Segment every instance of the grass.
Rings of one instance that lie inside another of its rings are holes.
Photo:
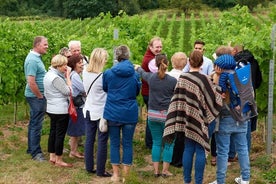
[[[87,174],[84,168],[84,162],[80,159],[69,158],[68,153],[64,153],[64,157],[65,161],[75,164],[73,168],[62,168],[56,167],[47,162],[39,163],[31,160],[30,156],[26,154],[27,136],[27,120],[22,120],[15,123],[12,122],[12,118],[13,114],[11,112],[10,117],[11,121],[1,120],[0,127],[0,184],[11,184],[15,183],[30,184],[39,183],[43,184],[54,183],[68,184],[83,183],[94,183],[107,184],[111,182],[109,178],[100,178],[92,174]],[[144,145],[144,138],[145,122],[142,117],[137,126],[133,143],[134,151],[134,159],[132,169],[130,175],[126,180],[126,183],[133,184],[152,184],[156,183],[160,184],[175,183],[183,183],[182,168],[170,167],[170,171],[175,174],[175,177],[165,178],[153,178],[153,170],[151,162],[150,150],[146,149]],[[257,184],[270,183],[276,183],[275,172],[276,174],[276,168],[275,145],[273,155],[269,156],[265,154],[265,143],[263,138],[264,122],[259,122],[258,130],[252,134],[252,138],[251,171],[251,183]],[[47,152],[47,142],[49,130],[49,120],[47,115],[43,127],[41,145],[47,159],[49,158],[49,154]],[[212,181],[215,179],[216,167],[211,166],[209,157],[205,170],[204,177],[204,184]],[[228,168],[226,183],[233,183],[235,177],[239,175],[239,167],[238,163],[233,163]],[[110,161],[108,158],[106,167],[108,171],[112,172]],[[65,148],[69,150],[68,141],[68,137],[66,137],[65,144]],[[5,118],[9,117],[6,113]],[[23,107],[21,110],[26,111]],[[142,111],[142,115],[146,112]]]

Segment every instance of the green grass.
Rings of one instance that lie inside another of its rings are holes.
[[[7,184],[18,183],[28,184],[37,183],[45,184],[52,183],[72,184],[79,183],[95,183],[106,184],[111,183],[110,178],[100,178],[92,174],[87,174],[84,168],[84,161],[80,159],[69,158],[68,153],[64,153],[64,160],[74,164],[74,168],[62,168],[56,167],[47,162],[39,163],[31,160],[30,156],[26,154],[27,140],[27,125],[28,121],[20,118],[17,123],[12,123],[12,121],[1,121],[0,126],[0,184],[3,183]],[[142,111],[141,121],[137,126],[133,143],[134,153],[133,157],[134,159],[132,169],[129,176],[126,179],[126,183],[131,184],[154,184],[159,183],[163,184],[170,183],[183,183],[182,168],[170,167],[170,171],[176,175],[170,178],[155,178],[153,175],[153,168],[151,162],[151,154],[150,150],[146,149],[144,144],[145,122],[143,117],[144,111]],[[274,157],[268,156],[265,153],[265,144],[263,140],[264,121],[259,122],[258,130],[252,134],[253,143],[251,156],[253,160],[251,163],[251,183],[257,184],[270,183],[276,182],[275,175],[276,162],[274,152]],[[47,159],[49,159],[49,155],[47,152],[47,144],[49,129],[49,118],[46,116],[42,131],[43,133],[41,141],[41,145]],[[238,162],[228,166],[227,179],[226,183],[233,183],[234,178],[239,175],[240,172]],[[209,156],[204,175],[204,183],[212,182],[215,179],[216,167],[210,166]],[[109,148],[108,150],[108,158],[106,166],[107,170],[112,172],[112,170],[109,158]],[[67,136],[64,144],[65,148],[69,149],[68,140]],[[12,120],[13,113],[9,115]],[[9,118],[9,117],[6,113],[5,118]],[[79,149],[83,152],[83,147]]]

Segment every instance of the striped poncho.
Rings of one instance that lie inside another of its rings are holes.
[[[190,72],[188,73],[183,73],[180,77],[175,88],[174,94],[171,100],[168,112],[163,138],[165,142],[172,142],[175,138],[177,132],[184,132],[186,137],[191,139],[197,142],[204,147],[207,154],[210,150],[208,131],[208,126],[218,115],[223,105],[223,101],[220,92],[217,88],[208,77],[204,75],[197,72]]]

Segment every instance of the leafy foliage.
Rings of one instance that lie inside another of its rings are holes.
[[[23,71],[23,64],[26,56],[32,46],[32,40],[37,35],[43,35],[47,37],[49,42],[49,46],[48,53],[42,57],[47,69],[50,64],[51,57],[59,51],[59,49],[67,45],[70,40],[76,39],[82,41],[82,53],[89,56],[94,47],[102,47],[107,49],[109,53],[109,63],[107,67],[113,66],[113,51],[114,47],[120,44],[125,44],[130,47],[132,55],[131,60],[135,63],[140,64],[149,40],[154,36],[159,36],[163,39],[164,51],[170,59],[174,52],[183,51],[189,54],[192,47],[193,42],[198,39],[203,39],[206,43],[206,55],[210,58],[217,47],[221,45],[225,45],[231,42],[233,44],[242,44],[251,51],[259,62],[263,73],[264,82],[257,91],[257,99],[259,110],[263,115],[267,110],[267,102],[268,70],[269,60],[273,58],[270,43],[271,24],[275,19],[275,7],[270,13],[270,18],[255,17],[250,14],[247,7],[237,6],[229,12],[223,12],[219,18],[215,19],[211,11],[208,16],[201,15],[197,17],[192,13],[188,20],[183,13],[179,19],[174,13],[171,18],[166,15],[160,16],[156,14],[150,17],[137,15],[129,17],[123,10],[116,17],[109,13],[102,13],[95,18],[78,19],[74,20],[64,19],[50,19],[17,21],[13,21],[9,19],[1,19],[0,30],[0,48],[5,51],[0,59],[0,104],[14,103],[24,101],[24,89],[26,84]],[[119,39],[113,38],[114,30],[119,30]]]
[[[262,114],[267,113],[267,106],[268,92],[267,88],[268,84],[269,61],[273,56],[272,51],[270,46],[271,40],[270,41],[271,23],[274,20],[265,19],[267,20],[263,22],[256,19],[249,12],[248,8],[245,6],[243,7],[237,6],[233,8],[233,10],[228,12],[224,12],[219,19],[211,24],[208,24],[204,27],[198,29],[198,38],[205,40],[207,49],[207,54],[210,58],[216,48],[220,45],[227,45],[231,42],[231,45],[240,44],[244,45],[245,49],[249,49],[253,53],[255,57],[258,61],[263,73],[263,82],[261,86],[257,91],[257,99],[259,110]],[[275,98],[276,96],[274,92]]]

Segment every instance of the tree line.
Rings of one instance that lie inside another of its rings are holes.
[[[105,13],[109,12],[113,15],[117,15],[122,10],[129,15],[133,15],[144,11],[162,8],[176,8],[185,13],[186,14],[193,10],[199,10],[207,6],[218,9],[223,10],[233,7],[238,4],[242,6],[247,6],[251,12],[259,5],[264,6],[268,6],[269,2],[271,2],[274,0],[227,0],[223,1],[219,0],[103,0],[43,0],[0,0],[0,15],[5,16],[17,17],[18,16],[29,16],[40,15],[60,17],[73,19],[78,18],[83,19],[89,17],[94,17],[98,16],[101,12]]]

